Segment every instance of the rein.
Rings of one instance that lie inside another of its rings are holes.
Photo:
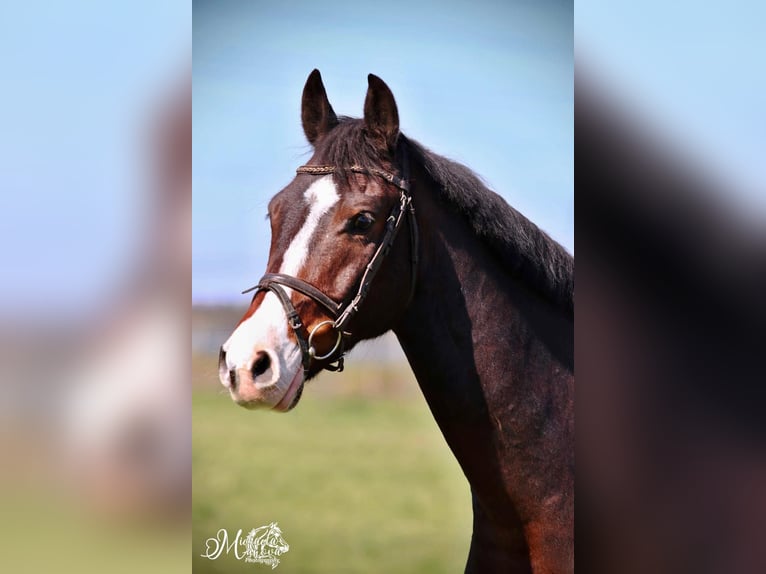
[[[418,229],[408,179],[380,169],[351,166],[342,170],[380,177],[400,190],[400,200],[388,216],[383,237],[361,277],[357,291],[353,298],[345,305],[336,302],[316,287],[299,278],[279,273],[266,273],[257,284],[241,293],[269,291],[275,294],[285,310],[289,325],[295,333],[302,355],[304,378],[308,375],[312,360],[333,360],[323,368],[331,371],[340,372],[344,369],[345,339],[352,334],[346,329],[367,296],[373,280],[392,246],[406,215],[409,219],[411,254],[411,278],[408,306],[415,294],[419,247]],[[312,328],[307,338],[302,331],[304,326],[298,313],[291,301],[285,287],[292,289],[308,297],[325,309],[333,320],[320,322]],[[329,324],[338,334],[333,350],[318,357],[313,342],[317,329]],[[297,168],[296,172],[311,175],[327,175],[341,171],[334,166],[305,165]]]

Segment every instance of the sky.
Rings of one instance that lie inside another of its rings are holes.
[[[140,254],[135,251],[142,219],[146,218],[147,165],[151,115],[188,73],[191,63],[191,6],[187,0],[112,2],[103,3],[81,0],[50,2],[0,2],[0,240],[0,314],[27,318],[32,314],[68,314],[76,318],[107,302],[135,269]]]
[[[322,2],[195,2],[193,22],[193,301],[199,303],[246,302],[240,291],[256,283],[266,266],[270,233],[265,217],[267,201],[293,178],[295,169],[312,155],[300,125],[300,94],[309,72],[319,68],[335,113],[361,117],[369,72],[379,76],[391,87],[398,105],[401,131],[436,152],[468,165],[511,204],[574,253],[573,148],[573,6],[566,2],[405,2],[367,3],[330,1]]]
[[[639,118],[644,127],[658,133],[700,169],[723,181],[727,204],[742,216],[743,224],[752,224],[763,229],[766,216],[766,78],[764,62],[766,43],[763,28],[766,21],[766,3],[752,0],[694,2],[690,0],[671,1],[617,2],[602,0],[585,0],[576,2],[575,41],[578,72],[580,66],[628,110]]]

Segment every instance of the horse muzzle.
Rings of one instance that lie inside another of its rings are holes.
[[[280,361],[275,351],[269,349],[259,350],[243,365],[233,365],[227,356],[226,350],[222,347],[219,354],[219,377],[223,386],[229,390],[232,400],[241,406],[250,409],[264,408],[286,411],[295,406],[304,382],[304,374],[299,364],[289,370]]]

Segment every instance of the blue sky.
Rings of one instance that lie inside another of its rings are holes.
[[[257,281],[266,266],[270,231],[264,217],[268,200],[293,178],[294,169],[311,155],[300,126],[300,95],[311,69],[319,67],[336,113],[360,117],[369,72],[386,80],[397,100],[402,131],[437,152],[468,165],[505,199],[573,252],[574,248],[573,167],[573,7],[568,2],[404,2],[370,3],[346,2],[195,2],[193,24],[194,167],[193,180],[193,297],[195,302],[245,301],[239,292]]]
[[[47,2],[0,2],[0,297],[0,312],[29,318],[29,312],[67,314],[77,317],[108,301],[135,270],[141,220],[146,218],[147,161],[149,156],[150,115],[177,85],[191,63],[191,7],[187,0],[116,2],[101,3],[89,1]]]
[[[762,230],[766,211],[766,79],[764,23],[766,19],[766,3],[752,0],[694,2],[687,0],[672,2],[609,2],[605,0],[585,0],[576,4],[575,32],[577,61],[587,69],[648,127],[661,134],[702,170],[709,172],[726,182],[724,200]]]

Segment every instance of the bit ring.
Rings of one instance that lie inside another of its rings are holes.
[[[325,320],[313,327],[309,335],[307,343],[309,348],[308,352],[310,357],[316,360],[325,360],[333,356],[340,348],[342,341],[342,334],[339,330],[335,345],[330,352],[322,356],[317,356],[315,347],[314,347],[312,342],[317,330],[325,324],[334,325],[334,321]]]

